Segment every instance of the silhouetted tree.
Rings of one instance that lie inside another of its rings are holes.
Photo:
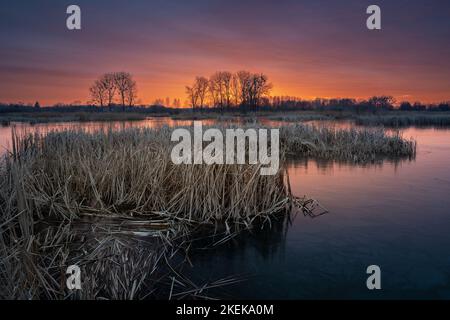
[[[272,84],[268,82],[268,77],[262,73],[260,74],[253,74],[251,77],[251,83],[248,96],[249,96],[249,107],[259,107],[262,98],[269,94],[273,86]]]
[[[236,73],[232,75],[231,84],[231,92],[233,100],[233,102],[235,106],[239,106],[241,102],[240,99],[240,93],[239,78],[237,74]]]
[[[420,102],[415,102],[413,106],[412,105],[412,110],[417,111],[425,111],[427,107],[425,106],[427,105],[425,105]]]
[[[125,98],[126,102],[129,107],[133,107],[137,98],[137,85],[135,81],[133,80],[131,80],[129,84],[129,86],[126,92],[126,94]]]
[[[118,92],[122,108],[124,111],[127,104],[131,106],[134,102],[137,93],[136,84],[132,77],[130,73],[124,72],[115,72],[114,75],[114,81],[117,92]]]
[[[101,108],[102,107],[104,106],[104,103],[107,99],[107,91],[105,87],[103,82],[99,79],[94,82],[94,83],[90,88],[90,94],[91,98],[94,103],[95,104],[99,104]]]
[[[450,111],[450,102],[443,102],[441,103],[437,106],[435,108],[440,111]]]
[[[181,106],[180,100],[178,98],[174,98],[173,101],[172,105],[174,106],[172,107],[178,108],[182,107]]]
[[[371,98],[370,98],[368,102],[371,105],[378,109],[383,109],[388,110],[393,109],[393,104],[395,103],[395,99],[391,96],[375,96]]]
[[[155,100],[153,104],[157,106],[164,106],[164,100],[160,98],[159,98]]]
[[[90,95],[94,103],[98,104],[102,107],[106,104],[112,107],[116,94],[118,95],[123,110],[125,110],[125,106],[133,106],[137,98],[137,85],[130,73],[122,72],[117,72],[113,73],[107,73],[103,75],[97,80],[94,83],[90,88]]]
[[[240,71],[234,74],[227,71],[221,71],[213,74],[209,79],[202,77],[196,77],[193,86],[186,86],[186,91],[190,105],[194,108],[205,105],[208,94],[210,102],[213,107],[222,108],[224,107],[229,108],[233,106],[257,107],[262,103],[269,106],[271,101],[267,99],[273,84],[268,82],[268,77],[263,74],[253,74],[247,71]]]
[[[100,80],[106,91],[107,99],[108,106],[112,106],[113,102],[114,102],[114,98],[116,91],[115,78],[113,73],[108,73],[104,75],[103,75]]]
[[[212,105],[216,107],[223,107],[224,103],[223,104],[224,98],[224,90],[223,83],[220,72],[217,72],[210,76],[209,81],[209,85],[208,87],[212,102]]]
[[[244,106],[248,104],[249,96],[249,92],[251,84],[251,74],[247,71],[238,71],[236,75],[238,80],[238,84],[240,93],[240,104]]]
[[[198,100],[199,103],[202,108],[206,106],[206,102],[209,84],[209,82],[207,78],[203,77],[196,77],[195,84],[194,86],[197,92]]]
[[[186,86],[186,93],[188,97],[189,102],[192,108],[195,109],[198,107],[198,91],[196,88],[195,84],[192,86]]]
[[[225,106],[225,107],[229,108],[231,107],[232,99],[232,74],[233,73],[226,71],[218,73],[222,83],[223,93],[223,102]]]
[[[400,105],[399,109],[403,111],[408,111],[412,110],[412,105],[408,102],[402,102]]]

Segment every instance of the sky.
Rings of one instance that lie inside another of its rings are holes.
[[[185,87],[198,75],[208,76],[217,71],[230,71],[247,70],[267,74],[274,87],[271,95],[289,95],[306,99],[344,97],[360,99],[375,95],[393,95],[398,100],[437,102],[450,100],[450,0],[276,0],[130,0],[126,1],[108,0],[37,1],[13,0],[0,0],[0,101],[32,103],[37,100],[43,105],[89,101],[89,86],[103,73],[117,71],[129,71],[137,81],[140,103],[149,104],[158,98],[179,98],[185,100]],[[381,7],[382,29],[374,31],[366,28],[366,8],[373,3]],[[75,3],[81,7],[81,30],[71,31],[66,28],[66,7]]]

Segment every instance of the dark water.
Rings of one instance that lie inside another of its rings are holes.
[[[248,277],[246,282],[221,290],[220,295],[231,298],[256,299],[372,299],[429,298],[450,299],[450,131],[429,129],[406,129],[403,135],[416,138],[419,144],[417,159],[413,161],[394,163],[385,162],[381,165],[367,167],[309,161],[290,165],[290,176],[293,189],[297,196],[307,195],[316,199],[329,210],[329,214],[313,219],[299,215],[290,227],[279,225],[272,229],[244,235],[218,249],[196,255],[193,259],[193,273],[202,278],[212,279],[233,274]],[[381,269],[381,290],[369,291],[366,285],[367,275],[366,270],[369,265],[378,265]]]
[[[306,195],[319,201],[330,213],[313,219],[299,215],[289,227],[284,222],[275,223],[272,229],[256,230],[251,234],[244,234],[212,250],[196,250],[191,258],[194,267],[187,271],[200,283],[230,276],[245,278],[240,284],[222,288],[213,293],[223,298],[252,299],[384,298],[394,299],[403,298],[429,298],[450,299],[450,130],[434,129],[407,129],[402,133],[407,137],[414,137],[418,142],[418,154],[414,161],[390,162],[369,166],[358,166],[333,163],[319,163],[313,160],[291,164],[289,172],[294,193],[299,196]],[[153,126],[162,122],[147,121],[130,123],[117,123],[61,124],[25,126],[29,131],[80,127],[95,129],[106,127],[120,128],[132,126]],[[381,290],[369,291],[366,286],[366,267],[374,264],[381,267]],[[0,145],[8,145],[11,128],[0,126]]]

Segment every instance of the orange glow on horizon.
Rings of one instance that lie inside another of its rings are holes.
[[[119,2],[107,6],[97,1],[83,1],[83,10],[90,13],[83,16],[84,28],[78,31],[68,31],[58,9],[61,5],[52,4],[11,2],[6,13],[8,18],[3,21],[6,27],[2,29],[2,49],[0,53],[0,102],[9,103],[23,102],[33,104],[38,100],[41,105],[70,104],[76,101],[85,103],[89,100],[89,87],[103,73],[124,71],[131,73],[137,82],[139,103],[150,105],[157,99],[176,98],[185,106],[185,86],[191,84],[196,76],[209,76],[217,71],[235,72],[241,70],[266,74],[274,86],[271,96],[292,96],[310,100],[317,97],[366,99],[373,96],[390,95],[400,101],[437,103],[450,100],[450,43],[448,39],[450,21],[447,15],[450,5],[443,2],[431,3],[417,0],[408,2],[408,10],[404,11],[404,5],[385,1],[386,13],[383,19],[384,27],[378,33],[368,30],[365,23],[366,7],[361,1],[328,1],[326,8],[315,1],[289,1],[281,3],[269,1],[196,1],[192,3],[175,0],[169,2],[159,1],[133,1],[133,5]],[[418,23],[411,23],[418,17]]]
[[[325,84],[323,89],[321,86],[325,81],[314,83],[309,83],[299,82],[298,84],[286,83],[279,84],[269,75],[269,79],[274,85],[269,96],[286,96],[298,98],[305,100],[313,100],[317,98],[329,99],[334,98],[351,98],[357,100],[367,99],[376,95],[393,95],[397,102],[406,101],[413,103],[417,101],[425,103],[437,103],[450,100],[450,97],[443,93],[408,94],[404,94],[382,89],[374,90],[343,87],[337,83],[335,88],[326,88]],[[51,86],[47,87],[41,83],[37,84],[33,84],[33,87],[25,92],[20,89],[11,88],[6,96],[2,95],[0,102],[9,103],[14,103],[21,102],[27,104],[34,104],[34,102],[39,101],[41,105],[52,105],[60,103],[68,104],[72,104],[76,102],[87,103],[89,99],[88,89],[91,82],[85,81],[76,87],[71,87],[64,90],[56,90]],[[169,97],[171,105],[174,99],[180,99],[181,107],[189,107],[185,90],[185,86],[191,84],[195,76],[182,79],[177,78],[172,81],[160,82],[156,83],[150,79],[139,77],[135,77],[138,85],[138,105],[151,105],[158,99],[165,101]],[[16,96],[21,96],[21,99],[13,98]],[[278,76],[283,79],[283,74]]]

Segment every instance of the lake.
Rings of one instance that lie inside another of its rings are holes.
[[[252,299],[351,299],[398,299],[402,298],[425,299],[450,299],[450,130],[426,128],[409,128],[402,130],[404,137],[414,137],[419,144],[415,160],[391,161],[365,166],[310,160],[296,161],[289,164],[289,173],[293,192],[298,196],[306,195],[319,201],[330,212],[316,218],[297,216],[290,225],[275,223],[272,228],[245,233],[212,250],[196,250],[191,257],[194,267],[186,271],[199,282],[234,276],[245,280],[236,285],[221,288],[214,293],[221,298]],[[176,121],[165,119],[155,119],[142,121],[107,123],[103,122],[43,124],[18,124],[17,126],[30,132],[82,127],[89,130],[146,126],[190,124],[190,121]],[[381,269],[381,290],[369,291],[366,286],[366,268],[370,265],[378,265]],[[0,146],[8,146],[12,129],[8,125],[0,128]]]

